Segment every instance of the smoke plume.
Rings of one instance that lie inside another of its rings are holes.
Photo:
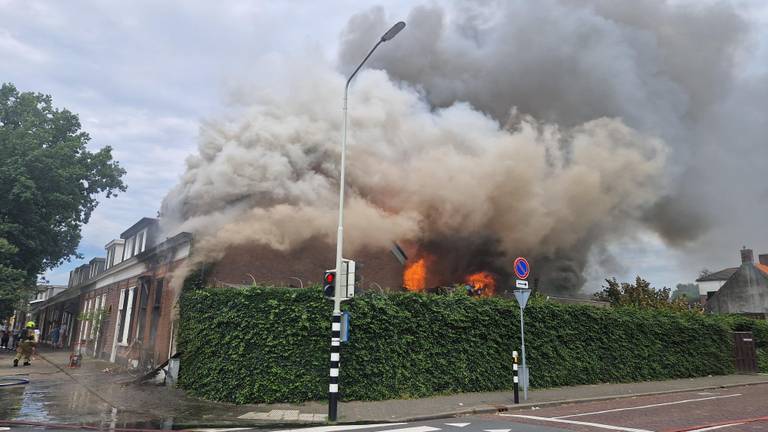
[[[721,117],[726,106],[738,109],[726,117],[740,119],[737,101],[750,100],[750,108],[765,108],[734,71],[750,30],[739,14],[726,4],[683,6],[654,1],[623,3],[596,0],[564,1],[546,0],[534,3],[497,1],[462,2],[459,6],[418,6],[410,12],[404,32],[379,50],[356,79],[350,96],[347,206],[345,212],[345,247],[349,254],[362,247],[388,247],[393,240],[406,242],[442,260],[445,274],[489,270],[506,276],[512,256],[530,255],[539,266],[542,290],[553,292],[578,290],[590,255],[609,264],[604,245],[644,227],[657,232],[673,244],[685,247],[716,232],[717,215],[707,198],[706,187],[732,185],[726,174],[700,171],[723,151],[715,143],[730,139],[736,128]],[[352,17],[342,35],[338,63],[285,59],[277,83],[238,95],[238,106],[229,117],[210,120],[203,125],[198,155],[190,157],[186,174],[163,202],[163,222],[167,228],[196,233],[198,259],[217,259],[231,245],[257,243],[288,251],[312,237],[335,242],[341,119],[340,101],[345,77],[394,19],[379,7]],[[744,148],[766,154],[750,136],[742,140]],[[750,132],[757,128],[758,119],[751,117]]]

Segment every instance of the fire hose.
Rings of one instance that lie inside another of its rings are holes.
[[[5,387],[17,385],[25,385],[29,383],[29,379],[12,376],[4,376],[0,378],[0,387]]]

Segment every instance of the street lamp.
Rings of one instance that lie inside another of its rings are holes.
[[[349,77],[346,82],[344,94],[343,111],[343,128],[341,154],[339,188],[339,209],[336,252],[336,262],[335,267],[337,276],[341,276],[342,267],[343,231],[343,215],[345,180],[345,161],[347,137],[348,112],[348,92],[351,81],[377,48],[384,42],[391,40],[407,25],[401,21],[395,24],[385,33],[381,37]],[[337,415],[338,380],[340,357],[340,330],[341,316],[340,305],[342,300],[340,286],[337,285],[334,295],[334,305],[332,321],[331,361],[329,395],[329,413],[328,417],[330,421],[336,421]]]

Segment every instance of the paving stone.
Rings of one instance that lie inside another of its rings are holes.
[[[272,419],[269,417],[269,413],[263,412],[249,412],[247,413],[242,415],[237,418],[244,419],[250,419],[265,420]]]
[[[299,410],[284,410],[283,420],[294,420],[294,421],[299,419]]]

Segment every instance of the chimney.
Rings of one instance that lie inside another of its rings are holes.
[[[741,252],[741,258],[742,264],[750,264],[754,262],[754,258],[753,251],[752,249],[748,249],[745,247],[743,247],[740,252]]]
[[[760,254],[759,257],[759,264],[765,265],[768,266],[768,254]]]

